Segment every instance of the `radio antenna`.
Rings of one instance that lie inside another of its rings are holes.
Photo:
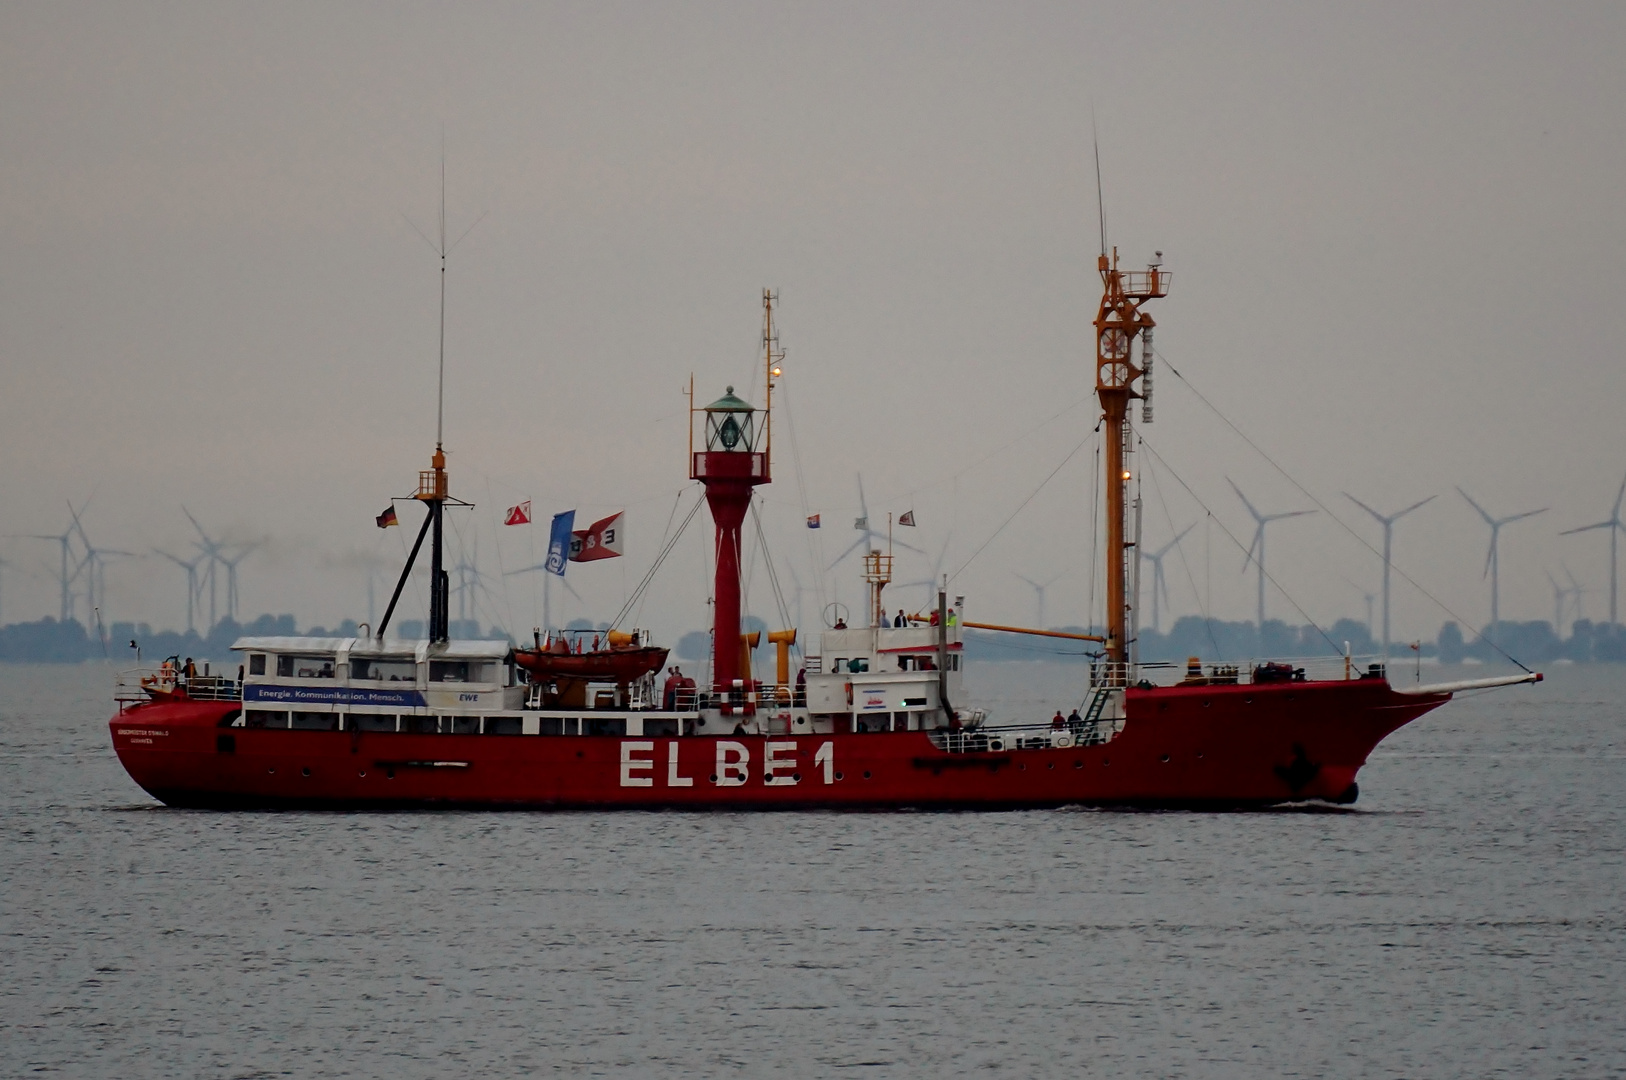
[[[1098,206],[1098,215],[1100,231],[1100,253],[1103,258],[1107,255],[1107,246],[1105,229],[1104,206],[1104,198],[1102,189],[1098,134],[1093,107],[1092,105],[1092,140],[1094,148],[1095,168],[1097,184]]]

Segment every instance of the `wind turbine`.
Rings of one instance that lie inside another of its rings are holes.
[[[1562,640],[1563,636],[1563,618],[1567,602],[1571,597],[1575,597],[1577,613],[1579,609],[1579,597],[1580,589],[1573,584],[1573,576],[1570,576],[1571,586],[1560,585],[1557,579],[1548,571],[1543,571],[1553,590],[1555,606],[1555,615],[1552,625],[1555,636]]]
[[[1610,585],[1609,620],[1612,627],[1617,624],[1617,567],[1618,537],[1621,532],[1626,531],[1626,526],[1621,517],[1622,503],[1626,496],[1626,479],[1624,479],[1613,506],[1611,519],[1565,531],[1559,535],[1569,535],[1581,532],[1605,528],[1610,530]]]
[[[217,556],[219,562],[227,568],[227,618],[235,622],[238,615],[238,589],[237,566],[241,561],[258,548],[259,543],[252,543],[241,546],[235,557]]]
[[[209,630],[213,630],[217,614],[216,597],[217,565],[223,562],[223,549],[220,543],[209,537],[197,520],[183,505],[183,512],[191,522],[201,538],[201,542],[194,544],[202,553],[207,562],[204,574],[207,578],[209,597]]]
[[[195,632],[195,613],[199,605],[199,587],[197,567],[207,556],[200,555],[189,561],[183,559],[169,552],[159,549],[154,549],[155,553],[169,560],[185,570],[187,577],[187,630],[189,634]]]
[[[854,528],[861,531],[862,535],[829,565],[828,569],[832,569],[861,547],[870,550],[868,546],[872,540],[877,541],[873,549],[880,550],[878,541],[885,540],[893,546],[921,554],[926,554],[921,549],[891,538],[887,534],[872,527],[862,484],[861,474],[857,474],[857,481],[860,503],[860,516],[854,521]]]
[[[72,619],[74,602],[71,585],[78,575],[78,568],[70,573],[69,566],[73,531],[71,526],[61,534],[20,534],[20,538],[28,538],[52,541],[58,543],[60,550],[60,569],[59,574],[60,596],[60,609],[59,622],[66,623]]]
[[[1390,651],[1390,587],[1392,563],[1391,559],[1393,527],[1397,520],[1424,505],[1436,496],[1432,495],[1388,516],[1381,514],[1346,492],[1345,496],[1378,521],[1383,526],[1383,544],[1382,559],[1383,565],[1382,588],[1382,649],[1383,661],[1387,664]]]
[[[1561,564],[1566,577],[1570,584],[1570,590],[1574,598],[1574,619],[1578,620],[1584,618],[1583,599],[1584,593],[1588,590],[1577,582],[1572,572],[1568,569],[1567,565]]]
[[[1169,542],[1155,552],[1142,552],[1140,557],[1151,563],[1153,567],[1152,594],[1152,632],[1160,632],[1160,612],[1159,595],[1160,589],[1165,602],[1169,597],[1163,567],[1163,560],[1167,554],[1175,548],[1183,537],[1195,527],[1194,523],[1180,532]]]
[[[1251,560],[1257,564],[1257,627],[1262,640],[1266,612],[1265,591],[1266,574],[1265,567],[1265,531],[1268,524],[1275,521],[1314,513],[1313,510],[1296,511],[1266,515],[1260,513],[1233,482],[1226,479],[1256,522],[1256,530],[1244,559],[1243,570]]]
[[[1493,517],[1459,487],[1458,491],[1481,516],[1492,529],[1485,570],[1482,575],[1489,574],[1491,581],[1491,628],[1493,638],[1499,625],[1499,569],[1498,546],[1500,528],[1506,524],[1544,512],[1545,508],[1525,512],[1498,519]]]
[[[1037,610],[1037,617],[1036,628],[1041,629],[1045,628],[1045,592],[1047,588],[1065,574],[1065,570],[1039,583],[1019,573],[1014,575],[1034,589],[1036,594]]]
[[[544,629],[551,629],[550,602],[550,592],[551,580],[557,577],[561,584],[578,602],[585,603],[563,575],[556,575],[549,571],[546,562],[505,572],[505,576],[536,572],[543,572],[543,617]]]
[[[895,587],[902,589],[925,587],[926,595],[919,610],[923,611],[934,607],[937,590],[941,587],[943,566],[946,559],[946,553],[952,541],[952,531],[946,537],[933,566],[932,572],[929,577],[899,584]]]
[[[105,604],[105,571],[106,557],[135,557],[136,553],[113,549],[100,549],[91,544],[83,527],[79,512],[74,510],[70,502],[69,507],[74,529],[86,551],[75,572],[85,571],[87,584],[87,624],[98,616],[98,595]]]

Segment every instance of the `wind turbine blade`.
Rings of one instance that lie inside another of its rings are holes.
[[[1417,509],[1431,501],[1431,500],[1437,496],[1431,495],[1394,514],[1393,518],[1397,519]]]
[[[1596,529],[1617,527],[1617,520],[1610,520],[1562,531],[1559,535],[1570,535]]]
[[[1345,497],[1367,513],[1381,522],[1386,522],[1385,518],[1375,510],[1363,502],[1346,492],[1344,492]]]
[[[1488,550],[1484,568],[1482,571],[1482,578],[1488,577],[1491,565],[1495,556],[1497,533],[1493,528],[1491,541]]]
[[[1623,478],[1623,482],[1614,503],[1613,514],[1613,519],[1619,521],[1623,498],[1626,499],[1626,478]]]
[[[869,534],[862,536],[845,550],[842,554],[827,567],[827,570],[832,569],[861,547],[867,544],[869,540]]]
[[[1547,508],[1543,508],[1510,516],[1501,520],[1500,524],[1505,524],[1526,518],[1545,512]]]
[[[1455,488],[1462,496],[1481,516],[1488,524],[1496,525],[1495,519],[1476,502],[1459,486]]]
[[[1239,487],[1228,477],[1226,477],[1227,481],[1249,512],[1257,522],[1261,519],[1261,515],[1253,505],[1241,491]]]
[[[1265,525],[1261,522],[1257,527],[1252,541],[1245,555],[1242,565],[1242,571],[1245,572],[1250,564],[1252,564],[1255,550],[1259,545],[1263,535]]]

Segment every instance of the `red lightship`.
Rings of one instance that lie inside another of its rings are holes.
[[[760,411],[732,392],[691,415],[690,475],[704,487],[716,531],[712,675],[705,686],[655,686],[666,655],[639,631],[610,633],[601,647],[583,652],[538,637],[535,649],[449,639],[440,521],[450,490],[440,446],[415,495],[428,511],[412,556],[432,532],[429,639],[411,642],[384,636],[412,559],[378,630],[358,638],[242,638],[233,646],[244,658],[239,679],[134,671],[122,679],[110,735],[120,760],[138,785],[169,805],[218,807],[443,806],[574,808],[1046,807],[1064,805],[1243,806],[1306,800],[1353,802],[1358,771],[1383,737],[1467,688],[1538,679],[1540,675],[1405,688],[1391,686],[1382,667],[1339,658],[1325,671],[1271,663],[1245,669],[1192,663],[1173,685],[1156,685],[1130,654],[1135,591],[1129,568],[1130,401],[1148,396],[1153,321],[1141,308],[1167,293],[1169,277],[1156,265],[1130,273],[1102,254],[1103,297],[1097,318],[1097,389],[1103,413],[1108,604],[1103,635],[1076,635],[1101,645],[1081,714],[1059,726],[999,727],[963,703],[961,660],[966,623],[961,601],[938,592],[936,610],[904,626],[888,626],[881,594],[891,579],[891,554],[871,550],[864,561],[870,596],[867,625],[827,629],[805,660],[806,684],[790,681],[788,657],[796,631],[768,635],[779,652],[775,682],[753,679],[741,623],[740,530],[755,487],[771,482],[772,389],[777,375],[772,295],[764,292],[765,405]]]

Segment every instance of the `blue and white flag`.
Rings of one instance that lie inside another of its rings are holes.
[[[570,553],[573,536],[574,510],[554,515],[552,522],[548,552],[545,567],[547,572],[564,577]]]

